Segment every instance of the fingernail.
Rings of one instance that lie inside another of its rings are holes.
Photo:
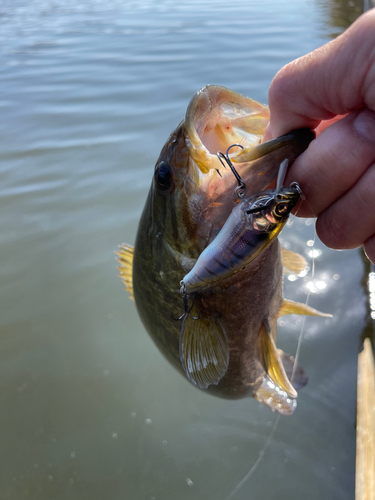
[[[356,133],[364,140],[371,143],[375,143],[375,113],[367,109],[363,109],[365,110],[360,111],[356,117],[353,122],[353,127]]]

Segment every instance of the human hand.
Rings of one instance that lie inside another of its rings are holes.
[[[279,136],[297,128],[308,127],[316,129],[317,137],[303,154],[299,156],[289,170],[286,182],[297,181],[300,185],[308,203],[303,203],[298,212],[299,216],[317,216],[317,233],[322,242],[331,248],[340,249],[354,248],[363,245],[368,258],[375,264],[375,9],[372,9],[357,20],[349,29],[336,39],[309,54],[288,64],[279,71],[272,82],[269,91],[270,122],[265,135],[266,140]]]

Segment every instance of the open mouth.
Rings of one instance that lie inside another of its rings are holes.
[[[245,148],[251,148],[260,144],[262,136],[269,119],[269,112],[268,107],[221,86],[209,85],[197,92],[190,102],[186,112],[185,123],[187,134],[190,141],[190,153],[192,158],[202,172],[206,173],[212,169],[220,169],[221,165],[216,156],[218,151],[225,152],[232,144],[239,144]],[[241,148],[233,148],[230,153],[236,153]]]
[[[188,106],[185,119],[186,141],[192,162],[197,168],[201,182],[201,188],[213,200],[219,203],[224,203],[224,197],[231,189],[236,187],[237,181],[229,168],[225,169],[222,163],[217,156],[218,151],[225,154],[230,147],[230,160],[235,164],[239,174],[246,184],[248,195],[264,190],[276,176],[280,165],[283,160],[288,159],[289,164],[306,149],[315,136],[314,132],[308,129],[301,129],[261,144],[262,137],[269,119],[269,107],[219,85],[208,85],[194,95]]]

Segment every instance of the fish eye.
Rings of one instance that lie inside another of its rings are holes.
[[[156,167],[155,169],[154,176],[155,181],[158,187],[162,190],[166,190],[171,186],[172,180],[172,175],[171,170],[169,166],[165,161],[161,161]]]
[[[278,216],[283,216],[287,214],[288,214],[288,204],[286,203],[280,203],[276,205],[275,210],[275,214]]]

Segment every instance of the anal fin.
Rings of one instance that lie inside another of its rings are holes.
[[[202,389],[206,389],[210,385],[217,385],[222,378],[226,373],[229,361],[229,350],[225,333],[223,327],[217,319],[210,317],[197,317],[197,320],[193,317],[197,312],[197,308],[194,306],[190,316],[189,312],[183,321],[180,338],[180,357],[183,368],[188,378],[193,384]]]
[[[287,376],[282,362],[274,341],[272,334],[267,326],[263,322],[258,335],[258,347],[260,359],[262,365],[268,375],[274,383],[287,393],[290,397],[295,398],[297,397],[297,393]]]
[[[324,313],[317,310],[305,304],[286,299],[284,299],[282,304],[278,312],[278,317],[285,315],[292,314],[305,315],[318,316],[323,317],[332,318],[332,315],[328,313]]]
[[[130,299],[134,301],[133,286],[132,273],[133,267],[134,247],[126,244],[119,245],[119,251],[115,252],[117,256],[117,260],[120,264],[118,268],[121,278],[124,284],[126,289],[129,293]]]

